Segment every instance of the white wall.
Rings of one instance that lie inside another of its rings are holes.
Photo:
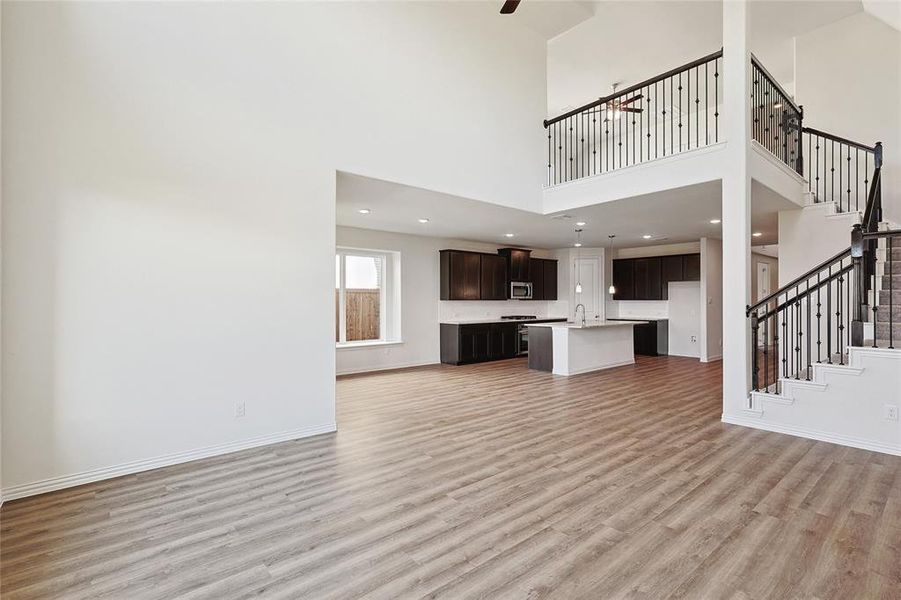
[[[338,374],[344,374],[436,363],[440,361],[439,324],[442,320],[494,318],[507,314],[534,314],[538,316],[566,316],[566,312],[556,313],[550,308],[557,303],[541,301],[439,301],[439,250],[449,248],[482,252],[496,252],[498,245],[441,238],[409,235],[366,229],[337,227],[337,245],[352,247],[399,252],[401,267],[401,333],[402,343],[378,346],[343,347],[336,350],[336,368]],[[552,252],[535,250],[532,255],[542,258],[552,258]]]
[[[778,267],[779,288],[829,258],[850,247],[851,230],[854,224],[859,222],[860,218],[856,213],[833,214],[832,204],[817,204],[797,210],[780,211],[778,218],[779,246]]]
[[[901,222],[901,33],[867,13],[861,12],[796,38],[796,100],[804,106],[804,120],[806,125],[868,144],[882,140],[885,150],[885,164],[883,172],[883,201],[886,217],[896,223]]]
[[[3,487],[26,493],[131,469],[237,446],[334,428],[334,327],[335,171],[339,169],[520,208],[538,208],[543,171],[545,96],[545,41],[499,16],[493,4],[473,3],[3,3],[3,149]],[[246,418],[233,417],[237,401],[246,401]]]
[[[714,238],[702,238],[700,242],[701,261],[700,306],[700,358],[702,362],[706,362],[719,359],[723,354],[723,258],[722,241]]]
[[[548,108],[551,117],[610,93],[614,82],[620,83],[621,89],[718,50],[722,44],[722,16],[721,1],[655,1],[651,2],[603,2],[592,17],[548,41]],[[627,48],[641,51],[623,51]]]

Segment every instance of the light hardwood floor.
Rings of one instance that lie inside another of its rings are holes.
[[[523,360],[462,367],[439,366],[343,378],[338,381],[339,432],[135,475],[9,503],[0,514],[0,590],[4,600],[27,598],[422,598],[901,598],[901,458],[720,424],[720,365],[672,358],[642,358],[633,366],[568,378],[527,371]]]

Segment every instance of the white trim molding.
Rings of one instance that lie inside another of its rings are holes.
[[[5,501],[13,500],[86,484],[121,476],[128,475],[159,468],[232,453],[243,450],[335,432],[337,423],[327,423],[322,425],[286,431],[213,446],[136,461],[10,487],[1,491],[0,496]]]
[[[882,453],[901,456],[901,445],[888,445],[847,436],[817,430],[777,424],[757,418],[722,414],[722,422],[729,424],[742,426],[805,438]]]

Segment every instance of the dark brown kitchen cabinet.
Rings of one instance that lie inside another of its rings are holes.
[[[520,282],[526,282],[531,281],[530,272],[530,250],[511,248],[503,248],[498,250],[498,253],[506,258],[507,262],[507,275],[509,281]]]
[[[684,281],[700,281],[701,273],[700,254],[692,254],[688,255],[684,255]]]
[[[558,264],[556,260],[544,260],[543,274],[544,278],[544,300],[551,301],[556,301],[558,298],[558,272],[557,270]]]
[[[557,261],[552,259],[530,258],[530,281],[533,287],[532,296],[532,300],[542,300],[546,301],[557,300]]]
[[[532,300],[545,300],[545,289],[544,268],[545,260],[536,258],[530,258],[530,280],[532,284]]]
[[[440,300],[479,300],[481,296],[481,255],[477,253],[451,250],[441,250],[440,255]]]
[[[515,357],[518,353],[517,342],[517,323],[450,324],[442,323],[440,327],[440,346],[441,362],[455,365],[496,360]]]
[[[661,293],[663,301],[668,299],[668,285],[671,281],[675,282],[684,281],[684,257],[681,255],[675,255],[671,256],[665,256],[661,257]]]
[[[506,300],[508,295],[506,273],[506,259],[501,255],[482,254],[480,271],[481,281],[481,286],[480,300]]]
[[[660,257],[650,257],[648,258],[638,258],[633,260],[634,282],[634,299],[643,300],[658,300],[662,299],[661,288],[661,262]]]
[[[675,281],[700,281],[700,254],[689,255],[680,255],[619,259],[613,260],[613,284],[615,288],[614,300],[668,300],[668,283]]]
[[[615,292],[613,296],[613,300],[635,300],[634,271],[634,261],[630,259],[613,260],[613,284],[615,288]]]

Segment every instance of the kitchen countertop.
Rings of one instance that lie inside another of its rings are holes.
[[[457,325],[476,324],[509,323],[541,323],[551,321],[566,321],[568,317],[540,317],[536,319],[523,319],[519,320],[513,319],[500,319],[496,318],[474,319],[446,320],[442,320],[441,324]]]
[[[647,321],[607,320],[589,320],[584,324],[577,322],[573,322],[535,323],[535,327],[578,329],[587,329],[609,327],[616,327],[643,324]]]
[[[608,318],[608,320],[615,321],[634,321],[634,320],[650,322],[655,321],[663,321],[668,320],[668,317],[664,317],[658,316],[654,317],[634,316],[627,317],[622,317]]]

